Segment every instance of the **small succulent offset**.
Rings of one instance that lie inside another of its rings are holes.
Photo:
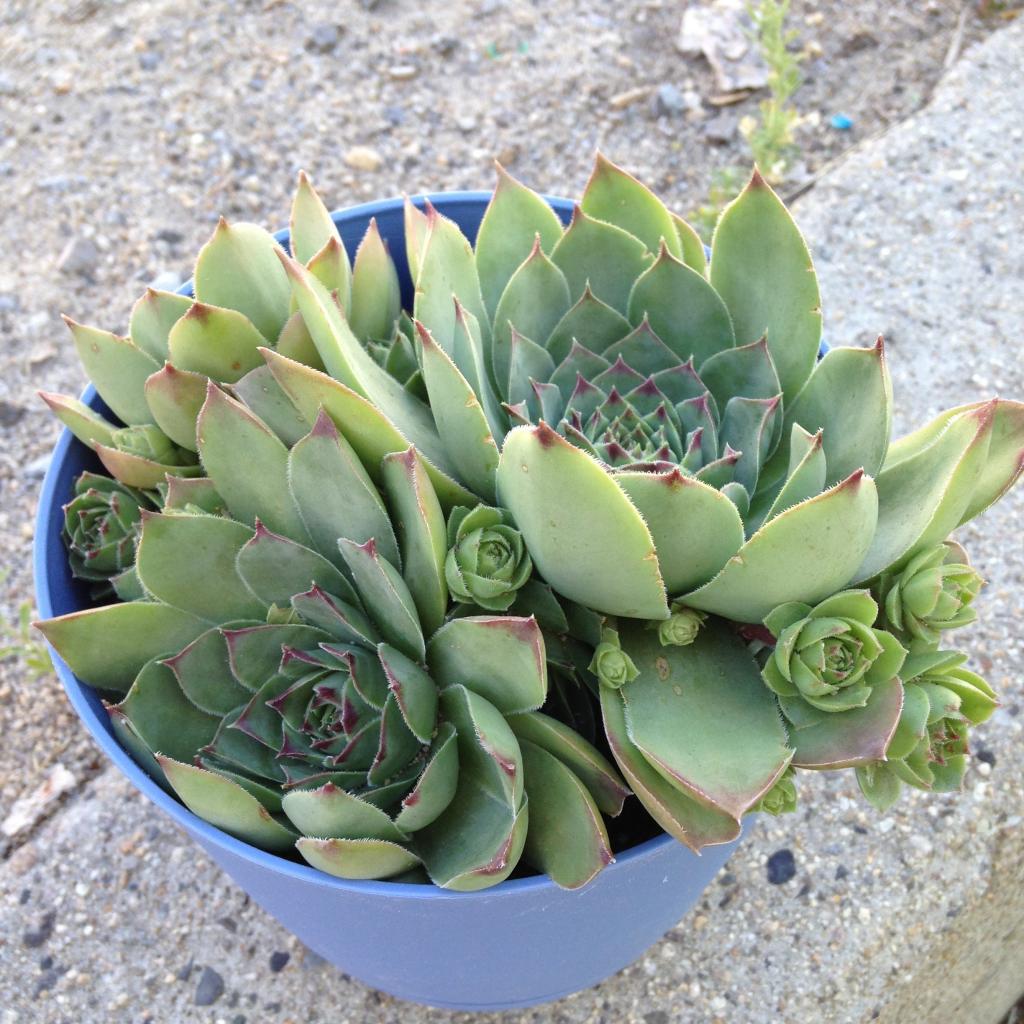
[[[123,427],[65,396],[46,400],[119,483],[86,481],[71,557],[111,572],[123,602],[42,623],[46,636],[81,678],[118,698],[109,713],[126,746],[200,816],[267,849],[295,849],[312,864],[347,877],[427,877],[445,887],[472,889],[502,881],[521,861],[569,887],[586,883],[613,855],[604,815],[617,815],[629,787],[659,826],[694,849],[736,838],[745,813],[793,811],[799,771],[853,768],[869,801],[884,809],[905,785],[940,792],[958,788],[966,767],[969,731],[997,706],[991,688],[944,645],[949,632],[972,621],[981,580],[950,535],[1008,491],[1024,469],[1024,405],[999,398],[951,409],[906,438],[891,440],[892,392],[883,345],[822,351],[818,285],[805,243],[784,206],[758,173],[719,219],[708,258],[697,234],[636,179],[601,157],[567,226],[544,200],[503,171],[474,241],[427,202],[405,204],[405,260],[415,287],[403,310],[395,263],[372,223],[352,263],[324,206],[303,176],[292,210],[290,254],[257,226],[220,224],[196,263],[196,299],[149,292],[134,309],[128,339],[72,323],[77,347],[102,399]],[[150,501],[129,512],[117,487]]]

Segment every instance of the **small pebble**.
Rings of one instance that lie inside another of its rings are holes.
[[[224,982],[220,974],[209,967],[204,967],[195,991],[194,1002],[196,1006],[207,1006],[211,1005],[222,996],[225,990]]]
[[[22,938],[23,945],[29,948],[38,948],[45,944],[53,934],[54,926],[56,919],[56,911],[50,910],[45,913],[35,928],[24,932]]]
[[[91,277],[99,262],[100,256],[99,251],[91,239],[76,237],[69,240],[57,260],[57,268],[61,273],[73,274],[85,277]]]
[[[27,410],[22,406],[18,405],[5,399],[0,399],[0,428],[6,428],[16,425],[24,416]]]
[[[328,53],[334,50],[340,40],[340,32],[337,25],[329,23],[320,23],[313,27],[306,40],[306,50],[322,53]]]
[[[139,56],[138,61],[141,68],[146,71],[152,71],[156,69],[161,62],[161,55],[158,51],[152,50],[145,50]]]
[[[347,150],[344,157],[345,164],[354,169],[364,171],[377,171],[383,163],[383,158],[377,150],[368,146],[354,146]]]
[[[20,309],[20,304],[17,296],[12,293],[0,293],[0,313],[16,312]]]
[[[853,126],[854,122],[852,118],[845,114],[836,114],[831,116],[830,121],[831,126],[837,130],[842,131],[849,131]]]
[[[673,116],[683,113],[688,107],[683,93],[674,85],[670,83],[665,83],[658,87],[654,97],[654,110],[656,116]]]
[[[775,885],[784,884],[796,876],[796,867],[794,855],[790,849],[784,848],[772,854],[767,860],[767,878],[769,883]]]
[[[276,951],[271,954],[269,962],[270,969],[272,973],[278,973],[287,965],[290,959],[290,954],[286,951]]]

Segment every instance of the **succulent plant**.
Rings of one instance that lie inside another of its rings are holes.
[[[514,601],[517,593],[531,576],[533,567],[520,533],[516,530],[503,510],[480,505],[471,510],[461,507],[452,510],[448,523],[448,538],[449,550],[445,563],[445,576],[453,599],[494,611],[506,610]]]
[[[326,209],[303,177],[293,206],[290,255],[254,225],[220,225],[195,268],[196,300],[149,293],[134,310],[130,339],[72,326],[85,366],[122,429],[70,399],[47,396],[59,415],[123,484],[161,490],[162,513],[144,515],[134,601],[44,623],[44,631],[82,678],[125,697],[111,713],[124,740],[199,813],[242,836],[299,850],[328,870],[389,877],[422,863],[435,882],[459,888],[494,883],[523,858],[565,885],[583,884],[611,855],[601,816],[622,806],[623,781],[590,742],[598,708],[607,745],[628,784],[661,827],[695,849],[736,838],[748,810],[782,813],[796,806],[796,769],[856,768],[868,797],[881,807],[902,784],[946,790],[962,777],[967,728],[990,713],[995,697],[955,652],[936,651],[944,632],[972,620],[980,580],[949,535],[1004,495],[1024,470],[1024,403],[998,399],[951,408],[911,435],[891,440],[892,391],[883,347],[822,349],[818,287],[807,247],[786,208],[758,173],[721,216],[707,257],[698,235],[637,180],[601,157],[567,226],[544,200],[503,171],[474,241],[428,203],[405,203],[405,256],[415,288],[411,308],[401,309],[397,272],[374,224],[350,262]],[[186,666],[216,648],[219,679],[237,699],[202,708]],[[188,529],[236,538],[234,549],[180,540],[205,558],[156,563],[162,530],[182,538]],[[157,694],[204,727],[170,736]],[[431,781],[456,764],[455,794],[443,808]],[[286,551],[264,583],[250,577],[265,554]],[[182,574],[200,560],[209,589]]]
[[[143,510],[156,508],[153,501],[143,492],[100,474],[85,471],[74,481],[74,498],[64,506],[64,536],[73,576],[91,582],[93,597],[106,597],[115,592],[124,600],[128,594],[127,586],[132,572]]]
[[[942,632],[970,624],[976,620],[977,615],[971,604],[981,588],[982,578],[971,568],[966,552],[957,543],[947,542],[922,551],[896,572],[883,574],[877,587],[884,602],[885,616],[892,629],[908,635],[910,651],[934,649],[940,642]]]
[[[124,695],[109,711],[117,733],[143,764],[199,816],[250,842],[276,851],[294,848],[314,866],[347,878],[385,878],[423,866],[434,883],[454,889],[478,889],[502,881],[522,856],[564,886],[582,886],[612,858],[602,812],[617,814],[627,791],[614,768],[588,742],[538,710],[546,698],[547,672],[542,632],[532,617],[449,614],[444,568],[447,550],[442,510],[414,449],[388,456],[380,469],[389,508],[352,451],[325,413],[290,450],[249,410],[211,383],[198,418],[198,450],[210,481],[230,515],[212,515],[197,506],[144,513],[136,568],[147,600],[77,613],[43,624],[45,634],[83,680]],[[262,470],[253,475],[240,451],[252,453]]]
[[[903,783],[925,791],[952,792],[960,788],[965,771],[969,728],[988,719],[997,705],[995,694],[983,678],[963,667],[967,657],[957,652],[934,650],[908,656],[901,673],[905,698],[896,729],[882,759],[858,767],[857,774],[862,791],[877,810],[884,811],[897,799]]]

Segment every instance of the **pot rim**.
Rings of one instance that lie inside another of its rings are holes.
[[[553,895],[571,893],[560,888],[545,874],[507,880],[476,892],[456,892],[431,884],[343,879],[261,849],[236,838],[200,818],[154,782],[117,741],[92,689],[79,680],[51,646],[47,645],[52,662],[72,706],[102,751],[142,794],[195,837],[263,869],[296,881],[315,884],[364,896],[377,896],[419,900],[491,899],[547,890]],[[48,538],[54,509],[62,506],[68,495],[57,495],[58,477],[75,444],[80,444],[65,426],[59,436],[40,490],[33,545],[33,576],[40,618],[54,617],[54,590],[51,586]],[[408,197],[421,209],[429,201],[442,212],[489,201],[493,192],[479,190],[426,193]],[[657,855],[676,840],[665,832],[622,852],[595,878],[599,881],[605,873],[626,871],[632,863]],[[391,197],[333,211],[331,215],[340,228],[345,221],[375,216],[401,208],[405,197]],[[571,214],[576,204],[564,197],[542,196],[558,213]],[[90,382],[79,397],[86,404],[92,406],[98,395]],[[273,233],[276,239],[287,246],[288,228]],[[191,279],[178,289],[180,294],[192,295]],[[576,893],[589,889],[593,881]]]

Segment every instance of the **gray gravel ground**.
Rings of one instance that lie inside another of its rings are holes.
[[[671,48],[679,8],[666,4],[638,5],[626,19],[612,3],[580,4],[553,25],[533,5],[451,3],[422,16],[405,2],[357,12],[333,44],[324,23],[339,11],[279,4],[198,5],[77,3],[11,4],[0,16],[0,170],[9,258],[0,268],[0,474],[8,614],[26,597],[31,507],[55,429],[29,396],[29,386],[76,391],[81,377],[55,321],[58,310],[116,327],[146,281],[180,279],[217,213],[282,222],[293,171],[304,164],[336,205],[395,191],[487,184],[486,160],[500,149],[515,171],[550,191],[577,191],[596,141],[685,206],[685,186],[705,158],[694,123],[653,119],[641,104],[611,112],[608,100],[635,85],[689,75]],[[978,602],[983,622],[966,640],[976,664],[1005,695],[1004,706],[978,736],[982,752],[959,799],[911,794],[881,820],[866,812],[849,779],[811,779],[798,814],[766,825],[739,852],[694,912],[640,962],[598,988],[550,1007],[493,1018],[511,1022],[851,1021],[995,1021],[1024,975],[1021,878],[1024,756],[1021,740],[1022,490],[964,532],[976,561],[991,583]],[[470,1019],[416,1008],[371,993],[303,950],[109,770],[95,777],[98,761],[49,676],[34,678],[12,660],[0,667],[0,818],[59,761],[82,783],[58,815],[42,825],[0,867],[0,1021],[405,1022]],[[798,216],[816,252],[830,341],[864,343],[886,332],[904,429],[951,403],[992,393],[1024,397],[1019,331],[1024,254],[1024,199],[1021,194],[1024,23],[1013,24],[962,60],[926,111],[853,155],[799,202]],[[354,144],[374,147],[382,159],[377,171],[349,169],[342,160]],[[793,854],[795,877],[772,887],[766,864],[784,849]]]

